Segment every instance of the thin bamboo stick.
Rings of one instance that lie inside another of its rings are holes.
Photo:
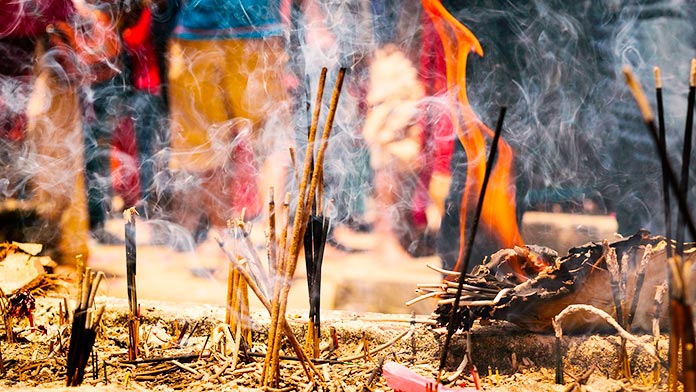
[[[270,187],[269,191],[268,214],[268,251],[269,271],[275,271],[277,268],[278,261],[277,257],[278,253],[277,242],[275,205],[274,196],[274,188]]]
[[[691,61],[690,76],[690,80],[688,96],[687,110],[683,144],[682,165],[681,169],[680,192],[682,196],[686,198],[688,196],[690,163],[693,141],[693,132],[694,106],[696,99],[696,58]],[[684,244],[685,239],[684,230],[684,222],[686,218],[684,213],[680,213],[677,218],[676,237],[677,254],[683,258]]]
[[[666,172],[666,169],[663,164],[662,169],[662,183],[663,201],[664,213],[665,235],[667,242],[666,250],[668,259],[672,257],[672,253],[671,240],[672,236],[671,213],[671,207],[669,191],[668,176]],[[662,84],[659,67],[654,67],[655,83],[655,89],[657,108],[659,132],[658,142],[659,144],[659,149],[666,149],[666,131],[664,113],[664,107],[662,89]]]
[[[458,281],[457,293],[455,298],[459,299],[461,294],[467,272],[473,246],[488,184],[492,171],[497,151],[498,142],[502,133],[503,123],[507,107],[501,107],[494,136],[492,141],[481,188],[469,236],[468,236],[464,251],[463,266]],[[443,348],[441,353],[437,381],[440,381],[446,362],[448,351],[452,336],[459,326],[459,321],[461,320],[459,306],[452,306],[452,310],[450,316],[448,326],[448,330]]]
[[[265,308],[270,312],[272,307],[270,302],[250,275],[236,259],[230,254],[228,250],[224,248],[224,243],[219,238],[215,238],[218,244],[229,261],[232,265],[240,274]],[[306,354],[302,349],[284,315],[282,318],[282,327],[285,332],[291,346],[301,360],[302,365],[309,380],[312,380],[312,372],[321,379],[322,379],[320,374],[310,361]]]

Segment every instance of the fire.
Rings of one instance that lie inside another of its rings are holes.
[[[460,224],[460,246],[458,259],[455,270],[462,268],[466,235],[466,220],[476,205],[486,169],[486,138],[493,138],[493,131],[480,120],[469,104],[466,88],[466,69],[468,53],[472,51],[483,57],[483,50],[475,35],[449,13],[439,0],[422,0],[423,5],[443,43],[452,123],[457,136],[465,151],[467,158],[466,182],[461,205]],[[512,168],[513,152],[510,145],[501,139],[499,145],[499,154],[491,175],[481,214],[481,223],[497,240],[502,248],[511,248],[524,245],[516,220],[516,216]]]

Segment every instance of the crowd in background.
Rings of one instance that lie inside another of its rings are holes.
[[[269,186],[275,187],[277,197],[294,186],[287,146],[293,144],[301,155],[308,125],[306,103],[312,100],[320,67],[349,67],[349,76],[326,169],[327,196],[336,202],[335,219],[355,230],[378,230],[395,239],[400,250],[384,257],[433,254],[440,217],[443,221],[438,250],[446,267],[452,267],[458,253],[459,203],[467,161],[436,101],[447,93],[442,47],[417,2],[386,0],[336,2],[276,0],[57,0],[25,1],[0,2],[0,113],[3,169],[0,184],[1,198],[34,199],[47,224],[57,228],[58,246],[65,258],[87,253],[88,237],[109,244],[122,241],[106,229],[116,193],[125,201],[121,207],[136,206],[142,216],[154,222],[153,242],[188,251],[204,244],[209,228],[224,227],[227,220],[244,212],[249,220],[261,215]],[[467,80],[472,107],[491,126],[501,104],[510,108],[506,137],[516,152],[517,204],[520,221],[523,211],[554,203],[593,208],[593,212],[616,213],[621,234],[631,234],[642,227],[661,232],[659,163],[627,92],[620,86],[620,65],[631,64],[648,84],[654,64],[665,69],[670,146],[680,146],[689,60],[696,54],[692,6],[683,1],[535,1],[484,0],[444,3],[480,39],[485,55],[471,58]],[[369,68],[380,59],[397,78],[389,85]],[[383,215],[371,220],[365,217],[372,198]]]
[[[88,253],[87,238],[106,244],[117,244],[123,241],[106,228],[107,220],[133,204],[143,217],[153,222],[152,242],[170,245],[178,250],[192,250],[205,242],[210,228],[224,228],[227,220],[244,212],[246,220],[260,216],[269,186],[275,186],[278,199],[293,186],[288,146],[297,142],[298,160],[304,150],[308,97],[313,96],[320,67],[327,66],[334,72],[341,66],[352,68],[340,113],[325,181],[340,217],[336,220],[364,229],[369,228],[360,215],[370,174],[369,162],[361,136],[359,116],[365,114],[363,74],[369,59],[368,47],[384,41],[389,32],[357,31],[350,25],[360,19],[361,24],[391,27],[393,9],[380,2],[333,4],[310,1],[149,1],[49,0],[3,3],[0,13],[7,23],[0,34],[0,48],[13,62],[3,73],[3,153],[7,152],[3,196],[35,200],[48,227],[55,227],[59,249],[66,258]],[[116,207],[114,195],[124,202]]]

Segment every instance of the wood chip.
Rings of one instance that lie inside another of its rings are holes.
[[[6,295],[11,296],[22,290],[27,290],[34,287],[39,284],[45,275],[45,271],[39,258],[23,253],[10,253],[0,264],[0,288]]]

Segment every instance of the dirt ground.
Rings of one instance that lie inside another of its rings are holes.
[[[257,390],[263,359],[255,356],[242,359],[232,368],[229,354],[209,332],[224,319],[227,263],[213,242],[207,243],[197,252],[181,253],[165,247],[148,245],[150,233],[147,222],[138,221],[138,295],[143,308],[143,325],[152,331],[161,326],[170,340],[163,346],[151,342],[142,357],[186,356],[182,359],[129,364],[125,363],[127,340],[126,324],[125,251],[123,246],[105,246],[91,243],[90,267],[108,273],[96,301],[108,305],[96,346],[99,357],[96,368],[89,362],[83,390]],[[327,381],[319,391],[363,391],[366,384],[374,391],[391,391],[383,377],[376,377],[370,386],[369,380],[380,358],[405,364],[413,371],[432,380],[436,377],[443,330],[432,327],[427,315],[435,308],[432,303],[423,302],[412,317],[404,302],[414,297],[415,284],[438,282],[441,276],[426,265],[438,265],[437,257],[388,259],[377,248],[380,239],[372,235],[357,234],[339,230],[337,236],[346,244],[366,251],[358,253],[346,253],[327,248],[322,296],[323,331],[335,327],[340,348],[321,357],[334,360],[357,355],[357,359],[318,365],[319,370]],[[555,385],[553,362],[553,336],[527,333],[504,323],[477,327],[473,337],[474,361],[479,365],[480,389],[491,391],[608,391],[661,390],[664,386],[664,371],[659,385],[649,376],[654,361],[632,348],[633,380],[614,380],[619,340],[613,335],[592,335],[564,338],[565,385]],[[28,332],[23,322],[26,342],[2,346],[5,371],[0,390],[63,389],[65,376],[66,325],[58,326],[57,303],[66,293],[66,288],[38,301],[37,324],[50,326],[45,335]],[[532,214],[527,217],[522,230],[529,242],[555,247],[563,253],[565,244],[577,245],[595,239],[611,237],[616,223],[609,217],[598,217]],[[302,342],[307,319],[307,290],[301,261],[290,297],[288,317]],[[308,390],[311,386],[297,362],[283,361],[281,390]],[[253,346],[251,352],[264,352],[268,317],[258,302],[252,302]],[[462,353],[465,337],[457,336],[445,376],[453,375]],[[200,325],[182,344],[173,344],[186,322]],[[262,231],[258,230],[252,239],[262,255],[265,248]],[[109,230],[122,236],[123,221],[111,220]],[[574,379],[592,367],[593,372],[574,390]],[[457,383],[472,388],[474,379],[466,372]],[[369,352],[390,342],[388,346],[370,355],[365,354],[366,346]],[[72,271],[64,269],[57,272],[67,278]],[[325,331],[322,344],[327,345],[329,336]],[[286,347],[283,354],[293,355]]]
[[[365,251],[352,253],[343,252],[327,245],[323,266],[321,304],[323,310],[345,310],[357,312],[373,312],[403,314],[415,313],[427,315],[434,309],[434,302],[425,301],[409,308],[405,303],[414,297],[416,284],[438,282],[441,275],[427,266],[441,266],[437,256],[414,258],[399,254],[397,258],[386,255],[378,246],[383,239],[371,233],[360,234],[340,227],[336,229],[336,237],[345,245]],[[149,245],[151,232],[148,222],[137,220],[138,264],[137,277],[139,298],[178,303],[202,303],[223,306],[226,293],[227,261],[215,242],[211,238],[195,252],[178,252],[166,247]],[[617,226],[613,217],[530,212],[525,215],[522,227],[523,236],[528,243],[547,246],[564,254],[570,247],[580,245],[592,240],[612,238]],[[108,278],[101,287],[104,295],[120,298],[126,297],[125,272],[125,248],[121,246],[108,246],[90,242],[91,252],[89,264],[93,269],[105,271]],[[308,299],[304,261],[300,259],[289,301],[289,309],[304,309],[308,307]],[[251,234],[259,255],[265,256],[265,241],[262,224],[256,224]],[[123,238],[124,222],[120,218],[109,221],[108,230]],[[260,307],[260,303],[252,303],[252,306]]]
[[[259,391],[263,356],[252,356],[264,352],[269,317],[263,312],[252,312],[253,346],[234,363],[234,351],[214,331],[224,317],[224,308],[207,305],[183,306],[166,302],[142,301],[141,341],[148,342],[141,347],[140,362],[127,362],[126,301],[108,297],[98,297],[96,303],[107,303],[107,308],[95,346],[98,357],[88,362],[82,390],[117,391],[128,390]],[[610,335],[572,336],[564,338],[562,349],[565,359],[566,385],[554,384],[553,336],[529,334],[503,322],[485,326],[474,325],[473,356],[478,366],[480,389],[487,391],[627,391],[660,390],[650,379],[650,370],[654,361],[629,345],[635,375],[632,380],[616,380],[612,378],[620,339]],[[366,391],[391,391],[383,374],[371,377],[380,360],[402,363],[415,373],[432,380],[437,376],[437,360],[444,330],[432,327],[423,317],[345,312],[336,311],[325,314],[324,328],[335,328],[338,347],[334,350],[326,349],[321,356],[326,361],[315,365],[325,382],[316,381],[318,391]],[[21,343],[3,345],[4,378],[0,382],[0,390],[64,390],[65,376],[66,325],[59,325],[57,310],[60,298],[39,298],[35,315],[37,324],[49,327],[47,334],[33,333],[22,327]],[[277,390],[290,391],[308,391],[313,386],[297,361],[285,360],[281,362],[281,384]],[[453,376],[463,351],[465,336],[456,335],[443,379]],[[288,312],[288,318],[298,339],[303,337],[307,319],[303,314]],[[471,391],[475,384],[472,374],[465,372],[454,385],[464,391]],[[574,379],[591,368],[588,379],[573,389]],[[186,334],[181,334],[185,322],[198,325]],[[284,347],[282,354],[293,356],[292,350]],[[659,344],[664,351],[667,342],[664,338]]]

